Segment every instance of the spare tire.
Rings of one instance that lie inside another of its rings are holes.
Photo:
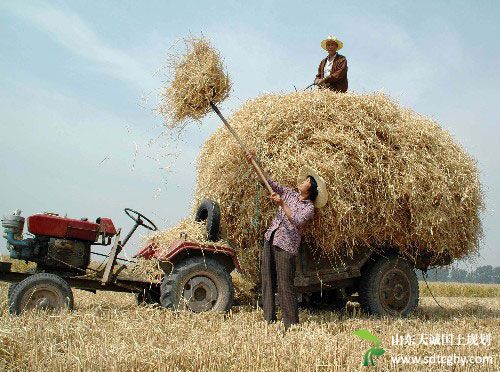
[[[207,236],[207,240],[215,242],[219,240],[219,236],[220,220],[221,217],[220,212],[220,208],[217,202],[213,201],[209,199],[204,199],[199,206],[196,212],[195,217],[195,221],[199,222],[206,221]]]

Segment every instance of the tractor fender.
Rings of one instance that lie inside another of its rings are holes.
[[[240,262],[234,249],[227,246],[219,245],[201,244],[180,239],[178,240],[174,240],[168,249],[163,249],[154,242],[150,242],[133,257],[141,257],[147,259],[156,259],[160,261],[162,267],[166,268],[177,263],[184,259],[195,256],[210,256],[223,263],[230,273],[234,268],[239,272],[241,272]]]

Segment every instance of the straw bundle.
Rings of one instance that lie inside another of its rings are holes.
[[[196,222],[193,217],[188,217],[179,222],[177,225],[165,230],[157,232],[147,237],[151,240],[164,249],[169,247],[174,240],[184,239],[205,244],[214,244],[207,241],[206,226],[205,222]]]
[[[356,95],[335,93],[328,90],[319,90],[281,95],[268,94],[249,101],[229,120],[231,124],[249,146],[260,150],[261,163],[274,180],[286,186],[296,186],[296,174],[302,166],[308,164],[317,169],[328,183],[329,201],[325,208],[316,211],[314,219],[304,230],[304,239],[313,247],[328,255],[345,257],[367,247],[391,246],[414,258],[420,254],[431,252],[434,264],[447,264],[451,258],[461,258],[477,250],[481,233],[480,213],[483,203],[475,161],[435,122],[399,105],[383,94]],[[263,235],[276,211],[276,207],[264,199],[265,190],[260,190],[254,174],[233,138],[225,128],[219,127],[203,146],[197,162],[198,173],[194,207],[205,197],[220,203],[223,226],[236,247],[245,273],[258,280],[258,254]]]
[[[174,55],[170,57],[169,66],[173,71],[173,78],[169,86],[161,92],[161,101],[158,109],[161,115],[165,117],[169,126],[174,127],[190,119],[199,120],[210,111],[210,102],[217,104],[226,99],[229,94],[231,84],[228,74],[224,70],[219,53],[214,49],[206,39],[192,37],[185,39],[186,51],[183,55]]]
[[[139,257],[134,264],[129,265],[125,271],[122,276],[135,278],[139,279],[153,283],[158,283],[162,280],[165,273],[161,268],[159,260],[146,259]]]
[[[182,220],[176,225],[168,229],[157,232],[144,237],[145,244],[154,243],[158,250],[168,250],[174,240],[185,239],[193,242],[197,242],[203,244],[214,244],[207,240],[206,225],[204,222],[196,222],[193,218],[189,217]],[[136,277],[155,282],[161,281],[164,274],[157,260],[138,258],[136,263],[128,268],[127,274]]]

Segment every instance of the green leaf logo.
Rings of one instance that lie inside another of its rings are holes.
[[[385,351],[381,346],[380,348],[381,341],[378,337],[374,336],[370,331],[364,329],[360,329],[353,332],[354,335],[364,340],[368,341],[372,343],[372,347],[364,354],[363,361],[363,366],[367,366],[370,365],[374,366],[375,364],[373,358],[373,356],[379,357],[385,353]]]

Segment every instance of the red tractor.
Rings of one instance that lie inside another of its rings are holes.
[[[126,267],[116,261],[132,262],[117,256],[140,225],[154,232],[157,228],[153,222],[142,214],[126,207],[125,212],[135,223],[131,230],[122,241],[121,236],[121,229],[116,229],[111,219],[101,217],[92,222],[85,218],[73,219],[49,213],[31,215],[26,218],[27,229],[31,236],[22,240],[25,219],[19,211],[2,219],[2,226],[11,258],[36,263],[36,267],[28,272],[16,272],[11,270],[12,262],[0,262],[0,280],[11,283],[8,294],[9,306],[11,314],[19,314],[25,310],[37,308],[56,310],[64,308],[73,309],[73,296],[71,287],[94,292],[98,290],[136,293],[138,302],[157,303],[167,308],[177,308],[186,307],[196,312],[205,311],[228,311],[232,305],[234,293],[230,272],[234,269],[240,270],[239,262],[233,249],[224,246],[195,244],[186,240],[186,238],[173,241],[169,249],[158,250],[152,241],[134,257],[157,258],[165,274],[162,282],[151,282],[118,275]],[[107,256],[105,261],[96,270],[89,267],[92,254]],[[90,251],[93,246],[111,246],[110,253],[105,255]],[[93,271],[95,275],[89,276],[89,271]]]

